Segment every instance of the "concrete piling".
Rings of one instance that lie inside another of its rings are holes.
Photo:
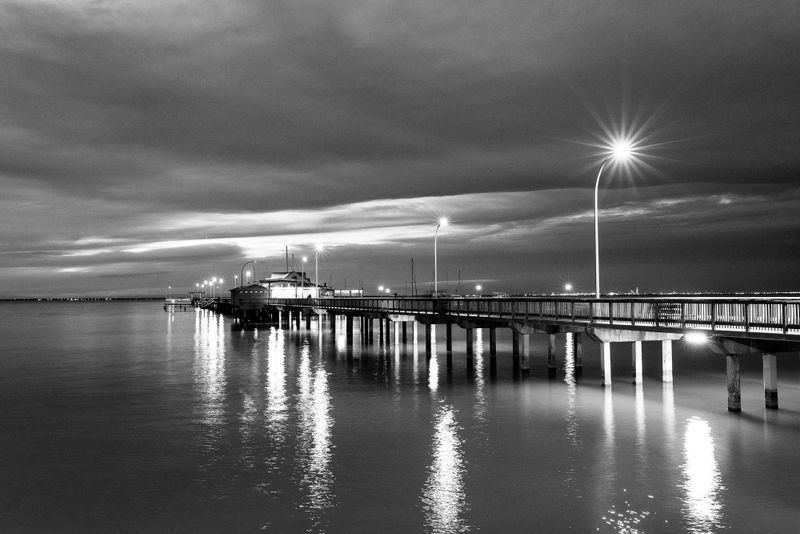
[[[777,371],[777,362],[775,354],[762,353],[763,376],[765,396],[765,406],[769,409],[778,409],[778,394]]]

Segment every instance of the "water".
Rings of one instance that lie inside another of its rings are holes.
[[[716,355],[675,345],[675,384],[661,384],[658,346],[645,345],[645,384],[632,386],[629,350],[614,348],[614,387],[601,388],[597,346],[585,341],[583,376],[576,382],[569,342],[560,335],[558,379],[548,381],[542,341],[535,341],[532,378],[513,381],[508,333],[499,329],[497,378],[488,375],[488,332],[478,332],[475,376],[467,377],[462,330],[454,329],[453,369],[448,373],[441,330],[436,354],[426,362],[422,328],[418,345],[355,347],[349,361],[343,337],[333,340],[328,332],[266,329],[232,333],[228,320],[203,311],[167,314],[155,303],[0,303],[3,345],[0,368],[0,532],[288,532],[335,533],[368,532],[648,532],[795,532],[800,522],[799,487],[800,393],[798,355],[778,356],[781,411],[764,410],[759,360],[743,359],[743,415],[727,414],[724,362]]]

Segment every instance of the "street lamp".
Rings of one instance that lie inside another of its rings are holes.
[[[242,284],[246,283],[245,282],[245,276],[244,268],[248,265],[252,263],[254,266],[253,273],[255,273],[255,266],[256,260],[252,260],[247,262],[243,264],[240,271]],[[250,273],[248,270],[247,274],[249,275]]]
[[[305,265],[308,260],[307,256],[303,256],[302,258],[302,262],[301,283],[301,296],[302,298],[304,292],[305,272]]]
[[[315,247],[315,283],[317,287],[317,297],[319,297],[319,287],[318,266],[318,260],[319,256],[324,250],[324,246],[318,243]]]
[[[439,218],[435,231],[434,238],[434,297],[438,297],[438,267],[437,246],[438,232],[440,227],[447,226],[449,222],[447,218],[443,216]]]
[[[622,162],[628,160],[633,156],[634,148],[629,140],[623,139],[614,142],[610,148],[610,155],[604,159],[600,167],[597,177],[594,192],[594,222],[595,244],[595,268],[596,298],[600,299],[599,249],[599,228],[598,197],[599,183],[604,169],[610,160],[614,160]]]

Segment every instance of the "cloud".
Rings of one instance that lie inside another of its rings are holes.
[[[762,1],[756,13],[748,2],[679,2],[644,6],[633,1],[489,3],[336,0],[322,3],[293,0],[262,2],[5,2],[0,8],[0,61],[5,75],[0,80],[0,144],[0,222],[3,228],[0,268],[16,269],[30,260],[59,269],[90,269],[108,274],[131,265],[152,272],[190,273],[179,262],[195,262],[199,273],[258,254],[278,256],[285,245],[298,249],[323,240],[343,250],[393,246],[420,255],[430,220],[440,210],[451,211],[460,222],[450,232],[462,242],[521,258],[513,266],[521,277],[534,257],[521,251],[521,246],[542,247],[556,255],[558,246],[591,247],[585,236],[572,238],[574,228],[590,222],[592,185],[601,157],[597,146],[609,132],[639,130],[648,148],[643,168],[606,175],[601,193],[603,223],[611,229],[645,221],[671,236],[664,254],[684,255],[680,235],[713,230],[716,243],[759,242],[758,230],[797,233],[797,225],[781,213],[762,223],[771,201],[791,212],[797,208],[800,60],[797,3]],[[626,243],[625,237],[608,236],[609,251]],[[567,252],[551,267],[563,269]],[[718,257],[729,254],[713,244]]]

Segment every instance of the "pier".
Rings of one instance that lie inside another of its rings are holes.
[[[624,352],[633,360],[633,383],[641,383],[643,374],[642,342],[660,343],[662,381],[673,381],[672,344],[676,341],[705,344],[726,360],[728,408],[731,412],[741,412],[740,359],[758,357],[762,359],[765,407],[778,409],[777,355],[800,352],[800,299],[793,297],[767,298],[746,298],[726,296],[682,297],[605,297],[597,299],[559,297],[481,298],[385,297],[337,298],[269,298],[266,292],[232,290],[232,312],[236,319],[234,328],[241,329],[256,323],[275,323],[288,328],[293,322],[298,329],[304,323],[308,329],[313,319],[322,330],[325,316],[330,327],[335,330],[338,316],[342,316],[348,345],[354,343],[354,322],[360,322],[361,343],[373,343],[376,323],[381,344],[392,339],[406,343],[409,327],[426,329],[426,353],[431,354],[431,326],[444,326],[448,365],[452,362],[453,324],[464,331],[468,373],[472,371],[474,329],[489,329],[489,372],[496,370],[496,329],[505,327],[512,331],[512,360],[515,377],[530,374],[531,336],[547,336],[547,363],[549,376],[554,378],[556,370],[555,351],[556,336],[568,333],[574,335],[576,374],[581,375],[583,339],[600,344],[602,385],[612,386],[611,359]]]

